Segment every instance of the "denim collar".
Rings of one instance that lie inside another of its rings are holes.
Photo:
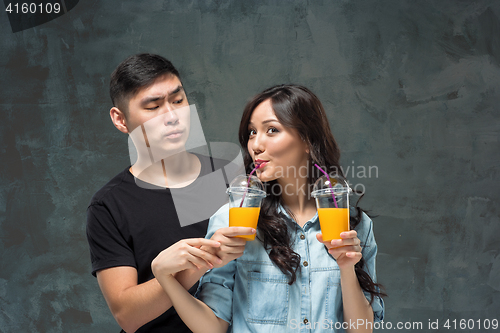
[[[282,213],[287,219],[289,221],[293,223],[293,225],[297,226],[299,229],[300,227],[296,222],[287,212],[281,204],[280,204],[278,208],[278,213]],[[309,228],[309,226],[315,223],[319,222],[318,217],[318,212],[316,211],[315,215],[308,221],[306,222],[302,228],[305,230]]]

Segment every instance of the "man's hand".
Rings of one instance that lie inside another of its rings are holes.
[[[201,269],[210,269],[217,265],[221,264],[222,260],[210,252],[207,252],[205,249],[210,249],[219,248],[221,244],[217,241],[201,238],[194,238],[181,240],[159,253],[157,257],[152,262],[151,266],[153,274],[158,278],[158,274],[163,275],[173,274],[188,269],[200,270]],[[204,249],[201,249],[202,245]]]

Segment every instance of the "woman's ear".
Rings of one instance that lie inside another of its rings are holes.
[[[303,137],[301,137],[302,140],[305,144],[306,142],[306,147],[305,151],[308,155],[310,152],[309,145],[305,138]]]

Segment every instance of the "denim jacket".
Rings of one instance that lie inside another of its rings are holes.
[[[289,231],[292,235],[293,250],[301,256],[301,266],[297,273],[297,279],[292,285],[288,284],[289,278],[273,264],[262,244],[257,238],[246,243],[244,254],[239,258],[230,262],[223,267],[210,270],[201,278],[198,290],[198,297],[214,311],[215,315],[231,324],[229,332],[243,333],[248,332],[343,332],[343,308],[339,267],[324,245],[316,239],[316,234],[321,231],[317,214],[302,227],[290,218],[282,207],[280,211],[287,216],[286,221]],[[364,268],[376,282],[375,263],[377,248],[373,233],[372,222],[367,215],[363,214],[361,221],[355,229],[361,242],[363,258],[367,261]],[[225,205],[211,217],[206,238],[210,238],[216,230],[229,225],[229,207]],[[375,322],[383,320],[384,304],[381,298],[375,297],[372,304]],[[366,298],[370,301],[370,295],[365,293]]]

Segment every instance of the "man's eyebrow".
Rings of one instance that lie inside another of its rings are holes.
[[[169,95],[172,95],[178,93],[182,91],[184,91],[184,89],[182,85],[178,85],[175,89],[169,92]]]
[[[142,105],[146,105],[152,102],[153,102],[157,101],[161,99],[165,99],[165,95],[161,95],[157,96],[148,96],[142,99],[140,103]]]
[[[142,99],[140,103],[142,105],[146,105],[152,102],[158,101],[158,100],[167,98],[166,97],[166,95],[160,95],[156,96],[148,96]],[[181,85],[178,85],[177,87],[168,93],[168,95],[173,95],[185,90],[183,88]]]

